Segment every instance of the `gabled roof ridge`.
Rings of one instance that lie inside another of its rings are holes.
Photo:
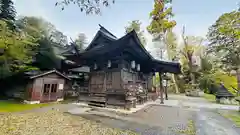
[[[145,47],[144,48],[138,36],[137,35],[136,31],[133,29],[133,30],[126,34],[125,36],[128,35],[133,35],[136,40],[138,43],[140,48],[152,59],[153,59],[153,56],[147,51]]]
[[[100,31],[102,29],[108,33],[109,34],[116,38],[118,38],[116,36],[106,29],[106,28],[99,24],[100,28]]]
[[[40,77],[51,73],[55,73],[69,80],[72,80],[55,69],[52,70],[41,73],[40,74],[31,76],[30,79],[32,79]]]
[[[85,50],[88,50],[96,39],[98,39],[96,38],[100,35],[107,39],[111,41],[115,41],[119,39],[117,39],[113,38],[105,34],[103,31],[100,30],[99,29],[90,43]]]

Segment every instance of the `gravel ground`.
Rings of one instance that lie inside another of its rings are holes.
[[[174,107],[169,107],[163,106],[153,105],[144,109],[132,114],[128,115],[118,115],[118,117],[113,116],[115,115],[109,116],[102,116],[90,114],[80,115],[88,119],[94,120],[110,127],[123,129],[124,130],[130,130],[134,132],[136,132],[143,135],[179,135],[189,128],[188,127],[189,120],[191,120],[194,113],[193,111],[186,110],[182,108]]]
[[[197,112],[195,121],[197,130],[196,135],[233,135],[240,135],[240,128],[235,127],[233,122],[225,118],[216,112],[216,110],[211,110],[201,109],[201,110]]]
[[[81,117],[77,116],[71,116],[71,115],[54,110],[39,113],[35,112],[34,113],[14,114],[5,114],[1,115],[0,120],[0,135],[135,135],[135,133],[128,131],[123,131],[119,129],[110,128],[89,120],[87,120]]]

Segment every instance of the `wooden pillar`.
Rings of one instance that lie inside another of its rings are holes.
[[[168,95],[167,91],[167,87],[166,85],[164,91],[165,89],[165,99],[168,100]]]
[[[168,79],[165,78],[164,81],[164,87],[165,99],[168,100],[168,98],[167,85]]]
[[[160,104],[164,104],[163,93],[163,87],[162,80],[162,76],[161,72],[159,72],[159,76],[160,82],[159,80],[160,86],[159,84],[160,88],[160,102],[161,100]]]

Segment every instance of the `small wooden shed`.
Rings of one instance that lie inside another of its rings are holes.
[[[38,73],[34,72],[29,72],[25,74],[28,74],[28,79],[29,79],[26,87],[25,100],[26,103],[35,104],[33,103],[38,103],[55,101],[59,101],[63,100],[64,94],[64,87],[66,83],[67,80],[71,80],[69,78],[56,70],[52,70],[50,71]]]

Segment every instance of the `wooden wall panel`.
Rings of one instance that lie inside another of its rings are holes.
[[[121,72],[112,72],[112,85],[113,89],[121,89]]]
[[[43,79],[42,78],[38,78],[34,80],[33,83],[33,89],[31,99],[32,101],[36,101],[41,100],[43,85]]]

